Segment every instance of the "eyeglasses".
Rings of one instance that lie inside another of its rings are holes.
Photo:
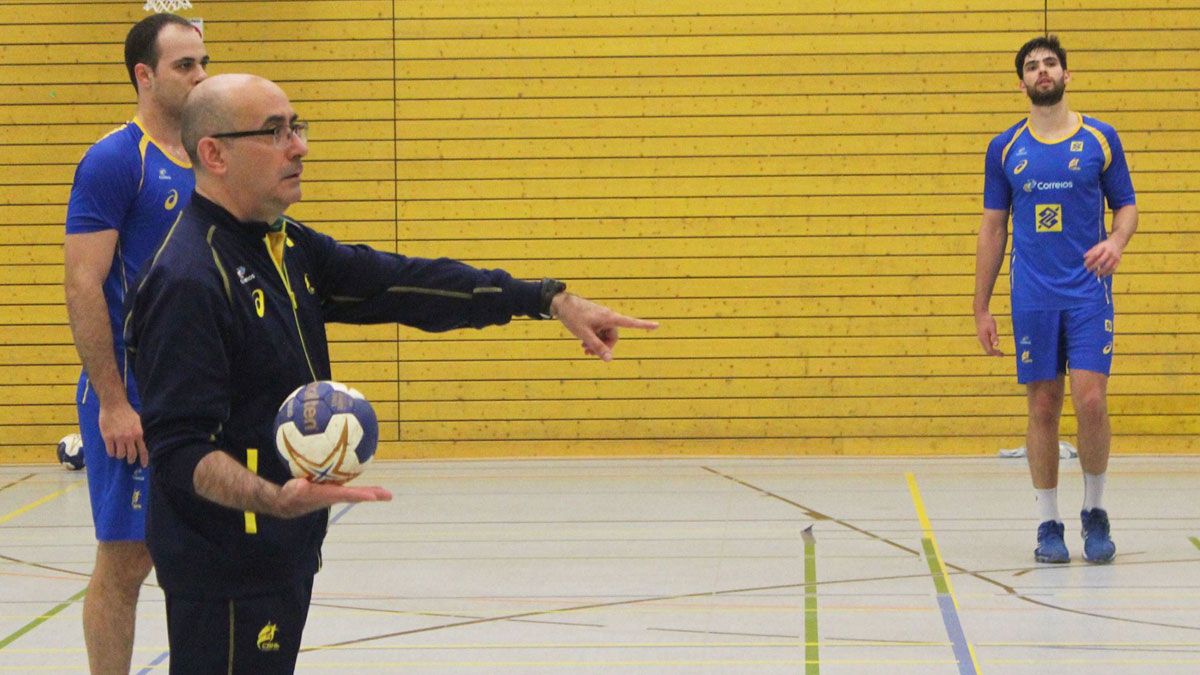
[[[309,123],[305,121],[296,121],[290,124],[285,124],[273,127],[255,130],[218,133],[208,135],[212,138],[234,138],[258,136],[272,136],[275,147],[281,149],[287,148],[291,141],[293,136],[299,137],[301,141],[307,141]]]

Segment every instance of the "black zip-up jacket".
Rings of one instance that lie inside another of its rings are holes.
[[[362,323],[396,322],[428,331],[505,324],[515,315],[539,316],[539,284],[516,280],[502,270],[479,270],[453,260],[409,258],[340,242],[286,218],[279,233],[264,223],[240,222],[218,205],[196,194],[142,275],[136,294],[128,301],[125,331],[142,397],[142,422],[151,460],[152,491],[147,522],[147,541],[161,585],[168,593],[199,598],[227,598],[260,594],[316,573],[327,525],[328,508],[296,519],[281,519],[225,508],[196,494],[193,481],[194,468],[207,453],[221,450],[271,482],[282,484],[292,476],[274,448],[273,419],[285,396],[307,382],[331,378],[325,322]]]

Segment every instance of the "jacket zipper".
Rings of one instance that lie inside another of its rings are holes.
[[[311,376],[313,381],[318,380],[309,355],[298,315],[298,303],[292,289],[283,259],[284,251],[286,247],[286,234],[280,233],[284,238],[280,248],[280,257],[276,259],[271,243],[269,234],[263,238],[268,254],[280,276],[290,300],[295,325]]]

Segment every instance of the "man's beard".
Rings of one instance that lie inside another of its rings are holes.
[[[1036,87],[1026,89],[1033,106],[1051,106],[1055,105],[1061,101],[1065,92],[1065,81],[1060,80],[1054,83],[1050,89],[1043,91],[1038,91]]]

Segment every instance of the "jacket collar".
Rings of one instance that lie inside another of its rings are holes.
[[[197,192],[193,192],[190,204],[205,220],[209,220],[223,228],[231,230],[239,234],[245,234],[257,240],[263,239],[269,231],[279,231],[280,227],[272,225],[262,221],[240,221],[221,205],[205,197]],[[282,224],[282,219],[276,222]]]

